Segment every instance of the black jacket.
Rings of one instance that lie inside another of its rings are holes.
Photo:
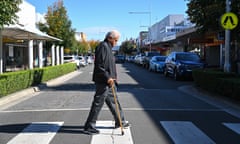
[[[116,72],[116,68],[115,61],[112,51],[112,47],[110,43],[109,44],[106,40],[102,42],[97,46],[97,47],[95,51],[94,71],[93,72],[93,81],[96,83],[106,83],[106,85],[109,78],[114,78],[115,80],[117,76]]]

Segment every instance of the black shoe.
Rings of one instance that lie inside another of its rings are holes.
[[[122,122],[122,127],[125,128],[130,126],[131,125],[127,122]],[[115,128],[119,128],[120,126],[120,124],[115,124]]]
[[[100,131],[94,128],[84,128],[84,133],[92,135],[93,134],[99,134],[100,132]]]

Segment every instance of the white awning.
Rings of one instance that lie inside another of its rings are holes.
[[[3,36],[6,37],[19,40],[40,40],[57,41],[62,41],[62,40],[49,35],[45,33],[44,33],[38,29],[37,28],[33,28],[25,27],[18,25],[11,25],[3,28],[2,33]]]

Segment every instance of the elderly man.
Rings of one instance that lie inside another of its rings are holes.
[[[105,102],[109,108],[114,118],[115,122],[115,128],[116,128],[120,127],[120,123],[115,107],[114,98],[113,93],[111,87],[116,84],[117,75],[116,71],[116,67],[114,57],[112,53],[112,47],[116,46],[118,39],[119,41],[120,34],[118,31],[114,30],[109,32],[108,32],[105,37],[104,41],[100,42],[95,51],[95,58],[93,76],[93,82],[94,80],[96,86],[96,90],[95,93],[90,112],[84,126],[84,132],[90,134],[98,134],[100,130],[97,130],[95,126],[99,113]],[[119,101],[117,100],[118,105],[119,107],[122,124],[123,127],[126,127],[130,125],[124,120],[124,116]]]

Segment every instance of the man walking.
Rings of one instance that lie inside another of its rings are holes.
[[[118,39],[119,41],[120,34],[118,31],[114,30],[107,33],[103,42],[100,42],[95,51],[94,71],[93,72],[93,81],[95,82],[96,88],[95,94],[94,97],[89,114],[84,126],[84,132],[88,133],[89,134],[98,134],[100,130],[97,130],[95,126],[99,113],[105,102],[109,108],[112,114],[115,121],[115,128],[116,128],[120,127],[120,123],[117,112],[116,113],[114,98],[113,92],[111,88],[113,85],[115,89],[115,86],[117,77],[115,61],[112,51],[112,47],[116,46]],[[129,124],[125,121],[121,106],[117,98],[117,102],[119,107],[122,124],[123,128],[129,126]]]

